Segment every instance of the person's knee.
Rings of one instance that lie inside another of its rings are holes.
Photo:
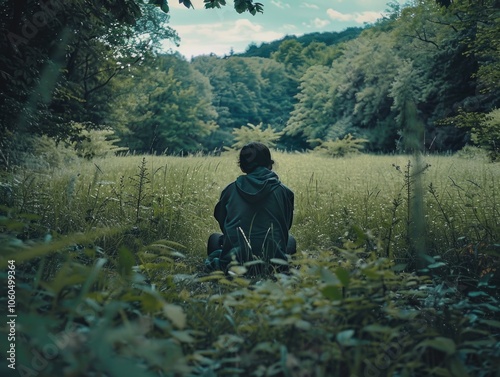
[[[207,254],[210,254],[214,251],[222,248],[223,240],[223,234],[221,233],[214,233],[209,236],[209,237],[207,245]]]

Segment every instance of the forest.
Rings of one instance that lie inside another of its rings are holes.
[[[171,14],[168,0],[4,0],[0,10],[0,271],[2,290],[0,301],[4,322],[0,326],[1,376],[180,377],[252,376],[257,377],[500,376],[500,92],[500,3],[496,0],[412,0],[403,5],[390,0],[385,16],[374,23],[337,32],[313,33],[249,45],[244,53],[196,56],[190,60],[161,48],[164,39],[179,43],[179,36],[169,25]],[[238,150],[250,141],[259,141],[270,147],[279,179],[295,193],[292,233],[297,240],[297,253],[285,260],[273,258],[231,263],[226,271],[208,271],[205,264],[207,239],[219,227],[212,214],[222,189],[239,176]],[[249,0],[204,0],[205,9],[235,6],[233,11],[258,16],[269,5]],[[190,9],[191,0],[178,1]]]
[[[82,146],[92,139],[102,139],[123,150],[135,153],[165,154],[207,152],[231,147],[235,141],[234,131],[250,125],[277,134],[276,146],[284,150],[310,150],[324,143],[351,137],[362,140],[365,151],[375,153],[405,152],[408,128],[405,123],[410,107],[414,107],[414,118],[421,124],[418,146],[422,151],[442,153],[459,150],[465,146],[482,147],[495,160],[498,153],[499,95],[498,3],[494,1],[453,2],[447,7],[436,1],[414,1],[402,7],[396,2],[388,3],[387,16],[364,28],[351,28],[342,32],[316,33],[300,37],[288,36],[276,42],[249,45],[244,54],[225,56],[198,56],[189,61],[178,55],[161,52],[162,39],[178,40],[175,31],[168,27],[169,15],[153,6],[130,1],[113,7],[96,2],[88,10],[79,1],[68,5],[52,0],[43,8],[34,1],[25,1],[29,5],[25,15],[19,5],[1,15],[7,38],[2,39],[0,64],[1,94],[1,127],[2,165],[7,166],[24,154],[41,136],[79,150],[81,155],[93,155]]]

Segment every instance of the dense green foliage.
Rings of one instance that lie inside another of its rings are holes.
[[[0,17],[0,27],[2,34],[0,41],[0,142],[0,162],[2,166],[14,166],[27,157],[23,153],[31,150],[38,141],[33,136],[48,136],[59,142],[72,144],[86,139],[84,131],[106,128],[114,114],[114,102],[123,100],[117,96],[113,83],[123,88],[122,80],[129,83],[128,91],[137,83],[130,78],[136,66],[147,61],[150,69],[169,69],[155,59],[161,48],[161,41],[168,39],[178,43],[178,36],[168,25],[168,1],[125,0],[113,2],[99,0],[83,1],[65,1],[57,0],[39,1],[31,0],[15,1],[7,0],[2,2]],[[180,108],[188,113],[173,114],[173,118],[188,116],[194,117],[183,137],[188,149],[199,145],[190,141],[194,132],[207,127],[207,110],[185,109],[198,106],[197,98],[193,98]],[[247,0],[236,0],[234,4],[236,12],[248,11],[253,14],[262,11],[262,4]],[[174,130],[162,131],[166,134],[157,145],[156,151],[180,149],[172,142]],[[125,146],[142,151],[151,150],[155,145],[132,145]],[[208,0],[204,2],[207,8],[224,5],[226,1],[214,1]],[[181,101],[198,88],[192,86],[179,95]],[[173,82],[166,83],[166,90],[177,85],[179,78],[171,76]],[[147,68],[139,71],[144,80],[149,79]],[[134,117],[140,117],[144,106],[134,104],[138,109]],[[128,124],[119,124],[114,130],[128,130]],[[165,127],[177,127],[178,123],[172,122]],[[191,1],[185,0],[184,5],[191,8]],[[210,102],[210,95],[202,99]],[[166,97],[157,96],[157,101]]]
[[[324,141],[320,139],[317,140],[318,144],[314,149],[314,150],[326,155],[334,157],[344,157],[355,154],[359,154],[361,150],[363,150],[365,143],[369,141],[366,139],[355,139],[351,134],[347,134],[343,139],[327,140]],[[312,144],[315,142],[311,140],[310,143]]]
[[[0,276],[6,281],[15,269],[15,353],[17,373],[23,376],[395,376],[498,376],[500,368],[499,315],[500,254],[499,169],[499,152],[499,2],[412,0],[403,7],[391,2],[388,16],[367,28],[292,37],[250,48],[238,56],[201,56],[189,61],[161,50],[162,39],[179,40],[168,24],[168,0],[66,1],[5,0],[0,13],[0,51]],[[280,149],[311,149],[310,153],[274,152],[275,170],[295,194],[294,236],[298,241],[298,252],[280,272],[251,275],[252,265],[233,265],[227,275],[203,271],[208,234],[219,229],[211,214],[221,189],[240,174],[233,151],[252,139]],[[233,0],[235,12],[262,13],[263,4],[248,0]],[[457,156],[429,156],[418,152],[457,150],[465,146]],[[359,151],[412,152],[413,156],[389,154],[385,156],[360,155]],[[225,0],[204,0],[206,9],[226,6]],[[13,372],[3,355],[0,374],[10,376]],[[13,332],[5,325],[0,328],[2,339]],[[0,303],[7,308],[9,298],[2,294]],[[214,150],[216,156],[197,155]],[[190,9],[191,0],[180,1]]]
[[[276,145],[276,142],[280,137],[282,133],[281,132],[277,132],[269,126],[265,129],[262,128],[263,124],[254,125],[250,123],[245,126],[240,127],[239,129],[234,129],[233,133],[235,138],[235,142],[232,146],[233,149],[239,150],[248,143],[253,142],[258,142],[262,143],[268,147],[273,149]]]
[[[159,55],[154,61],[155,66],[139,65],[130,69],[128,77],[112,85],[115,91],[116,99],[112,102],[113,108],[110,114],[108,121],[115,130],[118,137],[122,140],[122,144],[134,151],[145,153],[168,152],[173,153],[198,151],[202,149],[202,141],[217,127],[215,122],[217,114],[212,104],[212,96],[208,80],[195,70],[185,61],[174,56]]]
[[[212,89],[214,106],[218,114],[217,123],[220,127],[210,141],[212,148],[233,145],[232,130],[248,123],[255,124],[263,123],[280,131],[284,128],[288,115],[292,108],[292,98],[295,91],[294,82],[287,74],[283,65],[270,59],[233,57],[224,60],[214,56],[202,56],[194,59],[191,65],[209,79]]]
[[[234,153],[217,157],[116,157],[19,171],[3,180],[0,224],[2,249],[0,263],[3,272],[8,260],[15,260],[18,324],[16,338],[16,366],[22,375],[191,376],[329,376],[333,375],[496,376],[499,366],[499,239],[499,172],[497,164],[487,164],[485,159],[462,159],[458,157],[423,157],[423,170],[407,156],[357,156],[345,159],[333,159],[313,154],[274,153],[277,173],[296,194],[296,209],[292,232],[298,240],[298,253],[292,261],[289,275],[245,276],[245,266],[234,266],[229,275],[203,273],[206,237],[218,227],[211,215],[221,189],[239,174]],[[412,211],[418,181],[422,183],[426,253],[425,271],[415,272],[413,223],[421,220]],[[11,376],[4,359],[0,365],[2,375]]]
[[[46,135],[58,141],[71,143],[83,139],[81,131],[103,127],[109,112],[113,92],[109,83],[127,74],[129,68],[152,55],[164,38],[178,40],[174,31],[166,25],[169,16],[155,8],[136,1],[123,1],[118,3],[95,0],[87,2],[79,1],[64,2],[57,0],[45,2],[27,0],[22,2],[14,1],[3,1],[0,16],[0,26],[2,30],[0,66],[0,118],[0,144],[3,166],[15,164],[17,155],[10,155],[5,151],[28,150],[32,148],[30,137],[34,135]],[[80,127],[73,127],[75,121]]]
[[[282,39],[270,42],[264,42],[259,45],[253,44],[249,45],[244,53],[236,54],[236,56],[247,57],[256,57],[271,58],[272,55],[278,51],[282,43],[288,40],[295,40],[300,44],[306,47],[312,44],[320,44],[324,46],[336,45],[358,37],[363,28],[352,27],[340,32],[329,32],[317,33],[319,32],[310,33],[300,36],[288,35],[283,38]]]
[[[226,56],[199,56],[188,62],[178,55],[167,55],[160,50],[160,41],[167,38],[177,41],[176,33],[168,27],[167,1],[140,2],[128,1],[116,7],[97,0],[88,7],[77,1],[64,3],[53,0],[47,9],[30,0],[26,10],[9,1],[0,16],[1,27],[9,32],[0,47],[7,52],[0,58],[1,88],[1,160],[3,166],[12,166],[21,161],[36,142],[32,137],[45,135],[59,142],[78,145],[92,129],[111,129],[120,147],[139,153],[179,153],[220,150],[235,143],[233,131],[248,123],[268,125],[282,134],[276,145],[284,149],[313,149],[316,138],[324,141],[342,139],[349,134],[356,139],[367,139],[365,150],[386,153],[409,150],[410,138],[419,137],[417,149],[441,152],[459,149],[469,144],[488,149],[492,160],[496,159],[494,135],[499,132],[495,110],[499,105],[499,5],[493,0],[483,2],[418,0],[405,4],[389,3],[387,16],[362,29],[353,28],[337,33],[312,33],[300,37],[288,36],[272,43],[249,47],[245,54]],[[233,2],[236,11],[262,12],[262,4],[245,0]],[[408,129],[409,113],[421,125],[418,134]],[[211,8],[225,5],[226,1],[206,1],[204,6]]]

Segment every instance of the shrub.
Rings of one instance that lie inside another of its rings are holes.
[[[119,152],[123,152],[128,150],[128,148],[120,147],[116,145],[120,140],[115,135],[113,130],[81,130],[81,138],[79,141],[72,143],[79,156],[87,159],[107,157],[108,156],[115,155]]]
[[[263,127],[262,121],[260,124],[256,125],[249,123],[245,126],[243,126],[238,129],[234,129],[232,133],[235,137],[235,142],[232,146],[232,148],[237,149],[241,149],[245,145],[250,142],[258,142],[262,143],[268,147],[271,148],[275,147],[276,141],[280,138],[283,133],[275,131],[270,125],[265,129],[261,128]]]
[[[347,134],[342,140],[338,138],[334,140],[320,141],[319,140],[320,144],[314,148],[314,151],[332,157],[344,157],[350,155],[359,154],[364,147],[364,144],[369,140],[361,138],[354,138],[351,134]],[[311,140],[310,143],[315,142]]]
[[[461,108],[458,108],[458,115],[443,120],[437,123],[440,125],[454,125],[461,128],[465,128],[470,131],[471,139],[474,145],[485,150],[489,157],[490,161],[494,162],[500,160],[500,109],[496,109],[488,113],[468,112]]]
[[[485,115],[484,119],[478,127],[473,127],[471,130],[471,138],[473,142],[486,150],[491,161],[495,162],[500,160],[500,109],[496,109]]]

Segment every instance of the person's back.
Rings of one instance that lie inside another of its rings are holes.
[[[213,234],[209,240],[208,250],[209,256],[206,264],[214,268],[224,268],[233,258],[241,263],[257,259],[261,259],[267,261],[272,258],[278,258],[286,260],[286,254],[294,253],[294,240],[289,234],[289,230],[292,224],[294,200],[294,195],[292,191],[280,182],[279,177],[271,170],[274,162],[271,158],[269,149],[261,143],[250,143],[243,147],[240,153],[239,165],[242,171],[248,174],[240,176],[223,190],[214,211],[214,215],[224,235]]]

